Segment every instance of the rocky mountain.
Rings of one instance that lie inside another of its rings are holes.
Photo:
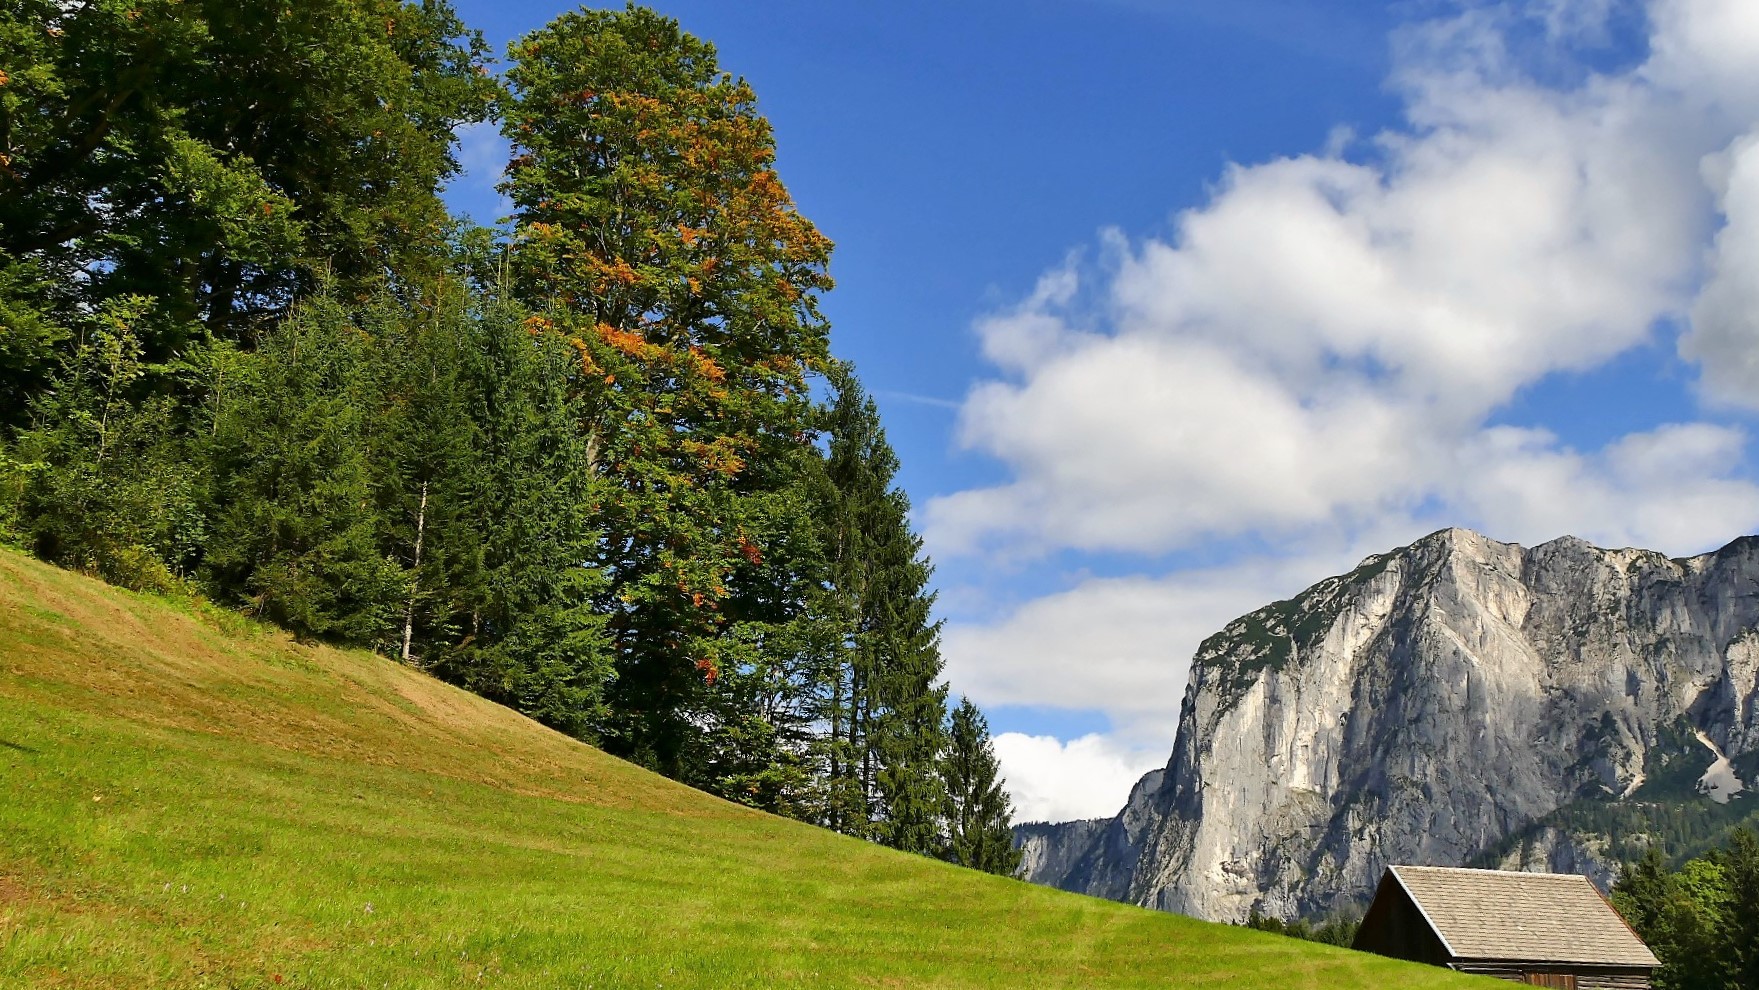
[[[1118,818],[1017,828],[1030,880],[1214,920],[1241,921],[1254,909],[1269,916],[1311,918],[1358,911],[1389,862],[1585,872],[1609,883],[1620,862],[1654,840],[1677,852],[1707,840],[1759,808],[1759,539],[1745,537],[1714,553],[1681,560],[1642,550],[1605,550],[1569,537],[1528,549],[1453,528],[1362,563],[1353,571],[1239,618],[1202,644],[1194,661],[1170,763],[1142,778]]]

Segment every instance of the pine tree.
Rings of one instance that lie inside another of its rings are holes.
[[[382,536],[387,553],[402,565],[408,587],[395,638],[387,650],[407,664],[420,661],[429,645],[439,647],[460,639],[462,596],[482,579],[482,522],[495,517],[495,507],[485,499],[482,382],[470,378],[483,349],[484,321],[467,307],[460,281],[449,278],[433,281],[420,304],[403,308],[393,317],[377,321],[373,352],[378,365],[383,455],[377,468],[379,501],[385,530]]]
[[[1013,810],[999,774],[1000,767],[993,750],[984,716],[966,697],[950,717],[949,744],[941,765],[946,789],[946,859],[971,868],[1009,876],[1018,874],[1021,852],[1013,844],[1011,827]]]
[[[1652,844],[1646,848],[1643,856],[1623,869],[1611,893],[1611,899],[1623,918],[1641,933],[1654,933],[1658,930],[1671,889],[1671,883],[1660,848]]]
[[[849,367],[841,364],[830,371],[838,398],[830,416],[827,474],[834,493],[828,505],[833,582],[848,611],[847,667],[835,671],[830,702],[830,827],[871,837],[895,848],[932,855],[938,850],[942,793],[937,761],[944,744],[945,686],[940,684],[939,622],[932,620],[934,596],[927,586],[932,569],[921,553],[921,540],[908,528],[909,499],[893,484],[898,463],[880,425],[878,410]]]
[[[614,674],[604,615],[596,608],[607,582],[590,563],[599,553],[600,537],[592,518],[603,489],[593,470],[591,440],[583,430],[583,382],[576,348],[540,320],[531,320],[484,285],[477,294],[488,301],[469,325],[476,329],[475,346],[464,356],[464,384],[479,424],[470,519],[461,531],[475,538],[458,556],[475,555],[472,579],[451,589],[453,639],[432,646],[429,664],[436,674],[577,737],[593,739],[605,716],[605,686]]]
[[[483,45],[442,0],[304,0],[276,5],[156,0],[28,1],[0,14],[0,42],[20,55],[0,78],[0,129],[8,142],[0,199],[0,537],[130,586],[182,593],[192,586],[302,635],[378,649],[582,738],[726,797],[922,853],[939,853],[946,698],[929,573],[876,411],[849,370],[833,363],[817,297],[829,288],[830,243],[799,213],[774,170],[774,138],[749,86],[720,70],[714,49],[648,9],[570,13],[513,45],[508,94],[483,70]],[[453,127],[482,117],[498,94],[515,151],[506,175],[518,225],[509,244],[447,220],[436,186],[455,171]],[[833,378],[835,409],[814,398],[822,376]]]
[[[763,499],[761,512],[747,512],[747,537],[754,552],[729,573],[723,611],[729,622],[720,642],[721,665],[705,708],[704,764],[701,787],[736,801],[805,820],[825,821],[828,803],[828,753],[823,737],[825,688],[840,662],[843,633],[841,605],[828,581],[829,563],[819,519],[825,491],[822,460],[816,451],[803,448],[791,463],[754,465],[754,469],[786,475],[785,487]]]
[[[1652,845],[1638,861],[1626,867],[1612,894],[1613,903],[1664,964],[1654,975],[1657,990],[1734,990],[1752,985],[1751,970],[1755,940],[1755,911],[1759,909],[1759,846],[1747,829],[1735,831],[1729,846],[1687,861],[1677,872],[1667,872],[1661,852]]]

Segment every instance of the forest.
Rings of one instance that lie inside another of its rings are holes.
[[[1741,990],[1759,985],[1759,835],[1744,826],[1733,831],[1725,843],[1683,863],[1677,870],[1669,871],[1657,846],[1626,868],[1612,892],[1612,902],[1663,963],[1653,982],[1657,990]]]
[[[796,207],[774,167],[775,139],[750,86],[721,68],[714,47],[646,8],[567,13],[513,43],[501,61],[444,0],[16,0],[0,16],[0,541],[123,587],[268,621],[303,639],[372,648],[660,773],[737,802],[978,869],[1013,873],[1009,807],[981,711],[948,703],[927,561],[876,407],[850,366],[834,357],[819,300],[831,289],[831,243]],[[440,193],[459,173],[457,130],[493,120],[513,145],[502,184],[513,214],[494,229],[449,214]]]

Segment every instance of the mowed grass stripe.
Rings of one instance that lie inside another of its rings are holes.
[[[0,551],[0,987],[1349,987],[1473,985],[1447,972],[1057,892],[913,857],[736,806],[677,785],[376,655],[305,646],[216,610],[175,607]]]

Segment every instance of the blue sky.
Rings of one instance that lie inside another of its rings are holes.
[[[780,172],[805,213],[836,241],[833,345],[877,395],[937,570],[952,687],[986,706],[1022,816],[1060,818],[1113,812],[1139,772],[1167,758],[1191,649],[1233,616],[1446,524],[1530,544],[1563,534],[1692,554],[1759,527],[1749,439],[1759,395],[1759,140],[1759,6],[1740,0],[1541,0],[1515,5],[1413,1],[1382,5],[1286,0],[1027,0],[1017,3],[658,2],[655,4],[719,48],[723,67],[750,80],[777,132]],[[452,203],[489,221],[502,151],[486,127],[465,135],[469,174],[453,185]],[[459,2],[459,10],[498,47],[567,8],[553,2]]]

